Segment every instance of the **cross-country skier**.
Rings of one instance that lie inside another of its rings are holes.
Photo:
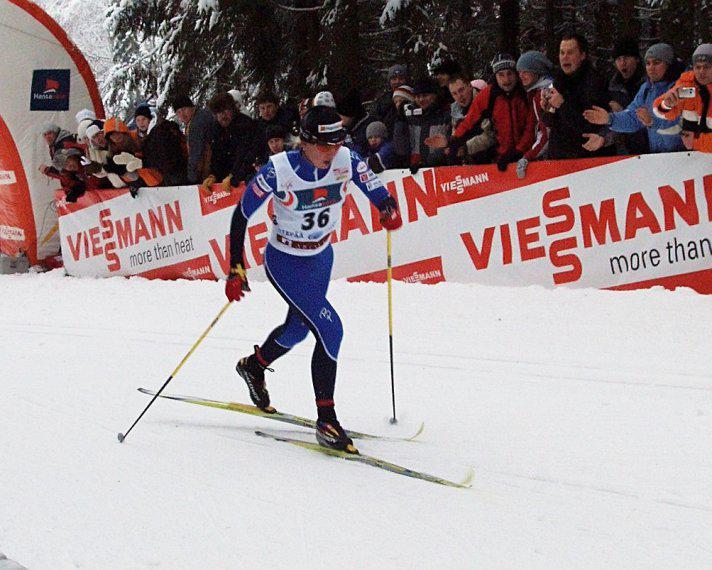
[[[341,219],[341,207],[349,182],[353,181],[380,212],[381,223],[386,230],[398,230],[402,222],[397,204],[377,177],[358,154],[342,146],[346,132],[335,109],[319,105],[311,108],[302,119],[300,127],[301,149],[274,154],[250,182],[233,214],[230,239],[231,270],[226,285],[226,296],[231,301],[239,301],[248,289],[243,257],[244,237],[249,217],[272,195],[274,207],[273,226],[264,255],[264,266],[269,280],[289,306],[285,322],[273,330],[261,346],[254,345],[254,353],[239,360],[236,369],[247,384],[253,404],[265,411],[273,412],[265,382],[265,372],[273,361],[282,356],[312,332],[317,340],[310,367],[318,414],[316,433],[317,440],[323,446],[354,453],[358,452],[338,421],[334,408],[334,392],[338,354],[343,334],[342,324],[338,314],[326,298],[333,262],[333,251],[329,238]]]

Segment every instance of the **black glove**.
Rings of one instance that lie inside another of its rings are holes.
[[[462,145],[464,141],[462,138],[458,137],[452,136],[448,144],[448,155],[451,160],[455,158],[459,149]]]
[[[503,172],[507,170],[508,164],[518,161],[523,155],[520,151],[513,150],[506,153],[500,157],[497,161],[497,166],[499,171]]]
[[[421,167],[421,164],[419,163],[415,163],[417,164],[411,164],[409,168],[411,175],[413,175],[417,174],[417,173]]]
[[[137,198],[139,189],[138,187],[129,186],[128,188],[131,196],[133,199]]]

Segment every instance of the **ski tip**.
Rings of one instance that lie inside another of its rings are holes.
[[[465,488],[472,488],[472,483],[474,478],[474,474],[475,474],[474,468],[471,467],[466,475],[466,476],[459,484],[460,487]]]
[[[406,439],[408,440],[406,441],[413,441],[420,435],[421,435],[424,430],[424,422],[421,422],[421,423],[418,429],[415,434]]]

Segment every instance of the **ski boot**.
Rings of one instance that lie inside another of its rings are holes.
[[[319,445],[348,453],[355,454],[359,453],[355,447],[351,438],[349,438],[345,431],[341,426],[332,407],[327,413],[319,412],[319,418],[316,423],[316,438]]]
[[[255,406],[267,413],[275,413],[276,409],[270,405],[270,399],[265,380],[264,374],[265,370],[274,371],[261,362],[261,357],[259,352],[259,348],[256,344],[254,347],[254,353],[239,360],[236,366],[236,371],[244,380],[249,390],[250,397]]]

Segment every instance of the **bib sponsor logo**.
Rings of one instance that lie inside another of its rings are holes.
[[[365,162],[361,161],[360,161],[357,166],[357,172],[362,173],[367,171],[368,170],[368,166]]]

